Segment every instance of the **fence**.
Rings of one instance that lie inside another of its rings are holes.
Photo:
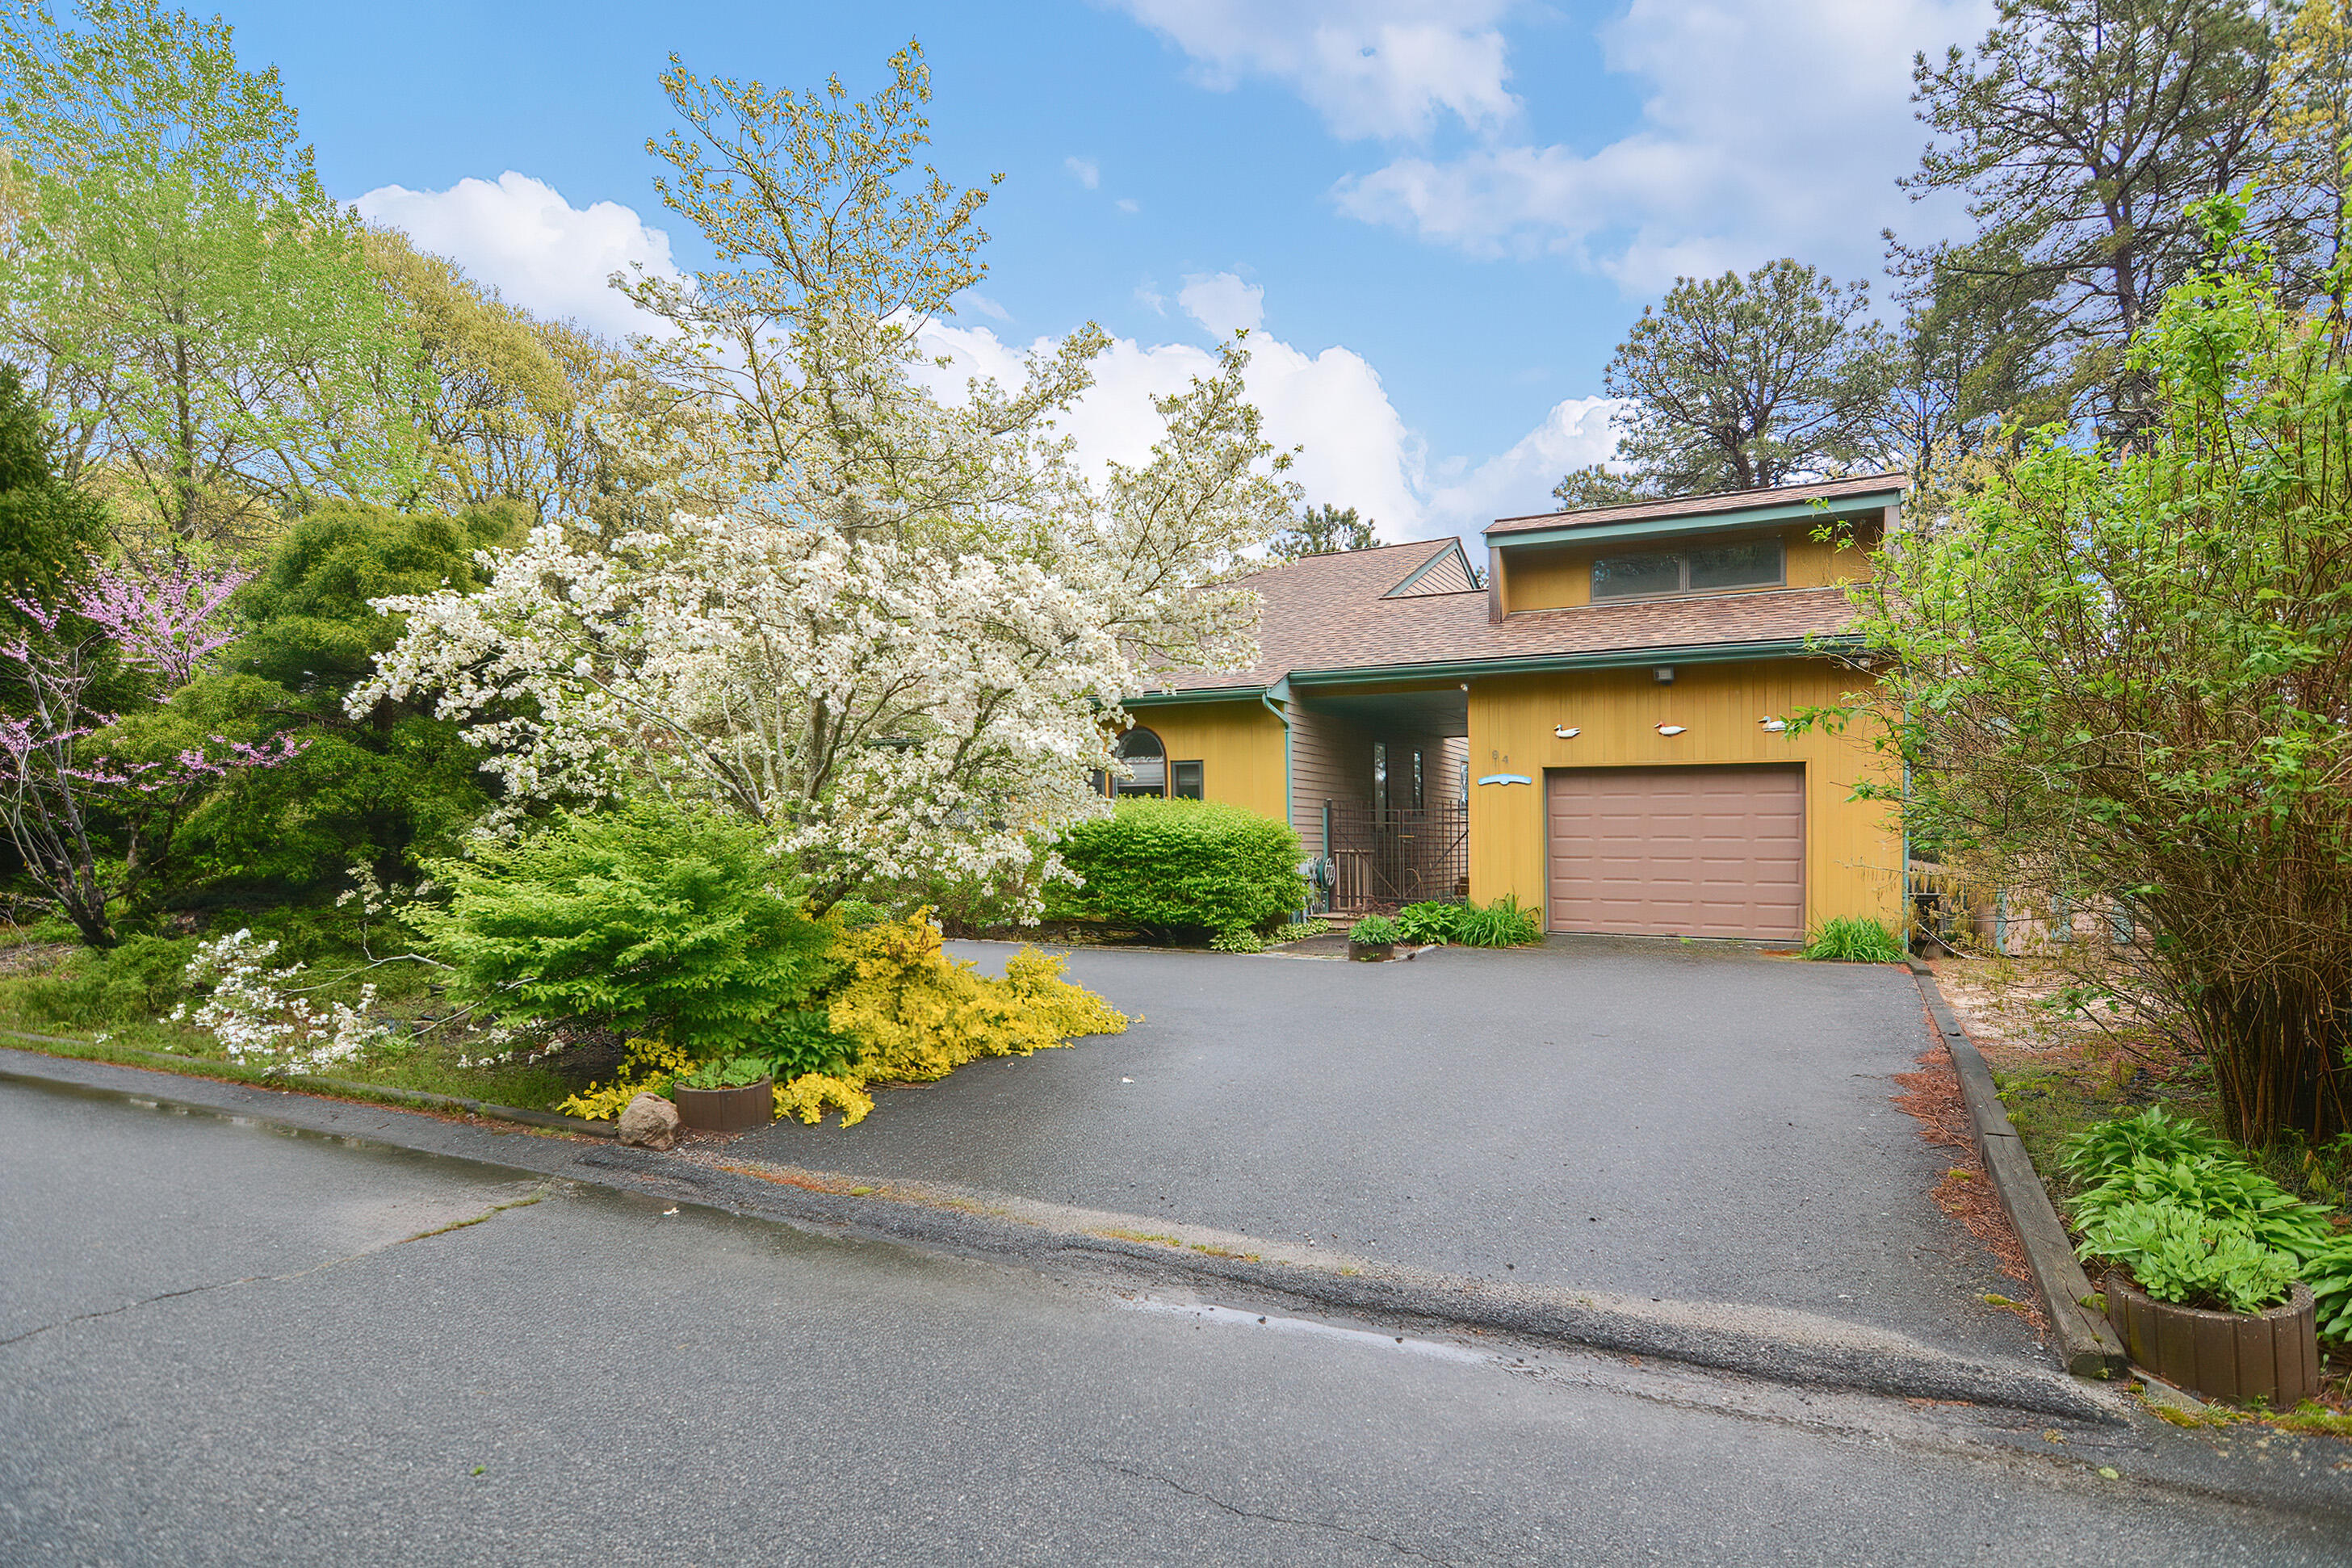
[[[1328,851],[1332,863],[1332,910],[1350,913],[1388,910],[1420,901],[1462,901],[1467,899],[1468,824],[1466,805],[1454,803],[1417,809],[1380,808],[1364,802],[1328,801],[1325,807]]]
[[[1913,860],[1906,875],[1906,900],[1911,931],[1937,948],[2016,955],[2038,952],[2084,941],[2128,947],[2139,934],[2137,923],[2125,900],[2110,898],[2083,899],[1969,882],[1946,868]]]

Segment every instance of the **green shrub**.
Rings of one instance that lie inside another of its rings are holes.
[[[2143,1158],[2164,1163],[2187,1156],[2237,1159],[2235,1148],[2191,1119],[2168,1115],[2162,1106],[2150,1106],[2136,1115],[2102,1121],[2072,1135],[2061,1145],[2060,1166],[2079,1181],[2095,1184]]]
[[[153,1020],[187,996],[184,970],[197,944],[196,937],[168,939],[150,934],[128,935],[111,950],[79,949],[69,954],[54,973],[20,979],[7,988],[16,1015],[26,1023],[83,1027],[127,1025]]]
[[[2225,1156],[2187,1155],[2167,1162],[2141,1155],[2108,1171],[2096,1184],[2077,1194],[2070,1203],[2078,1223],[2086,1231],[2104,1213],[2132,1204],[2171,1204],[2245,1232],[2264,1246],[2293,1254],[2315,1245],[2328,1234],[2325,1211],[2298,1199],[2242,1161]]]
[[[1399,921],[1393,918],[1374,914],[1359,919],[1349,929],[1349,937],[1351,943],[1361,944],[1393,942],[1401,940],[1402,928]]]
[[[1048,915],[1129,923],[1154,933],[1255,931],[1303,906],[1308,891],[1297,868],[1300,852],[1296,833],[1273,818],[1222,803],[1147,799],[1122,800],[1111,816],[1078,825],[1058,845],[1064,861],[1083,879],[1077,888],[1058,885],[1048,894]]]
[[[2085,1259],[2116,1263],[2128,1269],[2139,1288],[2156,1300],[2211,1310],[2252,1313],[2278,1305],[2299,1271],[2296,1258],[2266,1245],[2246,1228],[2173,1201],[2134,1201],[2100,1211],[2082,1226],[2084,1239],[2078,1250]]]
[[[761,831],[747,824],[635,804],[602,814],[564,816],[519,844],[488,847],[471,861],[433,863],[432,875],[453,890],[447,908],[415,915],[436,954],[457,969],[453,993],[510,1022],[593,1017],[625,1030],[655,1032],[696,1060],[744,1054],[781,1014],[805,1000],[833,939],[833,928],[805,915],[795,882],[765,854]]]
[[[1463,905],[1430,901],[1405,905],[1394,918],[1402,940],[1416,944],[1444,944],[1453,942],[1460,929],[1465,910]]]
[[[1234,930],[1218,932],[1213,937],[1210,945],[1215,951],[1227,952],[1252,953],[1262,952],[1267,943],[1256,932],[1247,928],[1239,928]]]
[[[2317,1334],[2324,1340],[2352,1343],[2352,1232],[2329,1237],[2302,1252],[2302,1279],[2316,1299]]]
[[[1811,960],[1875,963],[1903,963],[1907,956],[1900,938],[1882,921],[1860,917],[1835,917],[1814,928],[1801,956]]]
[[[1452,941],[1461,945],[1479,947],[1505,947],[1538,943],[1544,939],[1537,910],[1521,909],[1515,895],[1507,895],[1485,907],[1465,905]]]

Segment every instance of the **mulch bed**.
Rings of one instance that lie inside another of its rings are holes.
[[[1994,1191],[1974,1142],[1971,1121],[1949,1051],[1939,1042],[1916,1058],[1921,1070],[1895,1077],[1900,1091],[1891,1101],[1917,1122],[1920,1135],[1930,1143],[1948,1151],[1952,1163],[1928,1196],[1947,1214],[1958,1220],[1993,1256],[2001,1274],[2021,1282],[2032,1282],[2025,1255],[2015,1230]],[[2034,1301],[2016,1300],[2013,1308],[2046,1334],[2049,1322]]]

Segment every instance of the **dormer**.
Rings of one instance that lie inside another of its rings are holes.
[[[1870,559],[1900,504],[1907,481],[1895,472],[1838,480],[1500,520],[1484,531],[1489,552],[1489,620],[1522,614],[1827,586],[1868,576]]]

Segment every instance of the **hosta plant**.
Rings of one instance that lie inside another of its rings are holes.
[[[2086,1260],[2121,1265],[2146,1293],[2155,1300],[2197,1308],[2249,1313],[2280,1305],[2299,1271],[2295,1258],[2266,1245],[2243,1226],[2211,1217],[2176,1202],[2134,1200],[2098,1212],[2083,1223],[2079,1254]]]

